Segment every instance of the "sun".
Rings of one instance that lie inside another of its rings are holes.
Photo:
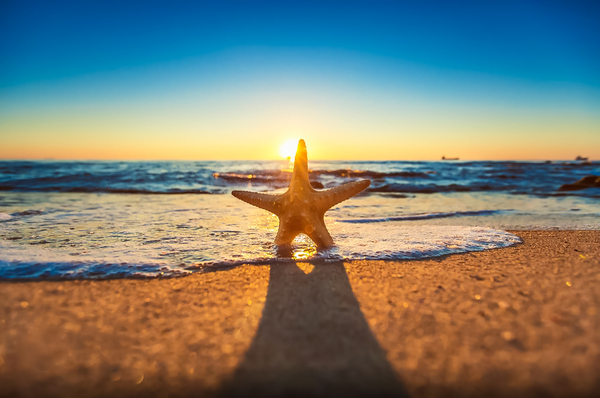
[[[298,143],[299,140],[295,139],[290,139],[286,141],[280,146],[279,152],[281,156],[290,160],[290,161],[294,161]]]

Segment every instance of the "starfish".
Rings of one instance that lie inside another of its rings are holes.
[[[316,191],[310,184],[309,177],[306,143],[301,139],[298,144],[291,181],[288,190],[282,194],[269,194],[244,191],[233,191],[232,195],[241,200],[255,206],[269,211],[279,217],[279,227],[275,242],[276,246],[288,246],[298,234],[304,233],[320,248],[325,248],[333,245],[333,240],[325,225],[324,215],[327,210],[339,203],[361,192],[370,185],[370,180],[361,180],[348,183],[332,189]]]

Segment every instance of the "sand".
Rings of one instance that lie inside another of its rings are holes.
[[[525,243],[510,248],[417,261],[279,264],[275,266],[244,266],[175,279],[0,283],[0,396],[225,396],[248,395],[275,396],[482,396],[590,396],[600,392],[600,231],[517,231]]]

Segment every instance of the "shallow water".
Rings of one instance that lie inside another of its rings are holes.
[[[172,182],[188,178],[177,173],[188,173],[194,162],[170,162],[157,169],[157,163],[100,162],[91,163],[51,162],[46,170],[40,162],[1,162],[4,172],[0,185],[13,187],[0,193],[0,278],[52,279],[177,276],[217,267],[239,264],[308,259],[324,261],[363,259],[413,259],[505,247],[519,242],[517,237],[501,230],[522,229],[600,229],[600,205],[593,190],[566,195],[549,188],[551,178],[512,189],[458,191],[446,188],[434,193],[383,192],[381,186],[402,185],[401,180],[410,180],[410,186],[474,186],[480,178],[470,174],[490,169],[488,161],[456,165],[439,162],[395,162],[390,166],[382,162],[362,163],[363,169],[342,170],[345,163],[338,162],[313,174],[314,182],[329,187],[358,178],[371,177],[374,189],[340,204],[326,213],[326,222],[337,246],[325,252],[318,252],[310,240],[303,236],[297,238],[290,258],[280,258],[273,244],[278,222],[275,216],[237,200],[228,194],[233,188],[283,192],[289,173],[271,169],[276,162],[264,163],[264,173],[256,171],[257,162],[200,162],[217,165],[208,170],[198,169],[196,182]],[[584,166],[557,166],[563,174],[558,183],[569,182],[591,171]],[[485,173],[492,174],[508,168],[529,168],[520,164],[509,166],[505,164]],[[87,192],[64,192],[88,186]],[[570,178],[562,168],[578,171]],[[149,192],[172,193],[177,191],[191,194],[153,194]],[[251,171],[250,178],[235,179]],[[225,193],[196,194],[212,190]],[[143,169],[128,175],[132,167]],[[541,163],[531,167],[549,167]],[[527,189],[534,193],[519,193]]]
[[[177,197],[129,195],[43,194],[46,200],[38,202],[43,208],[29,203],[27,211],[13,212],[10,219],[0,223],[0,278],[93,278],[175,276],[214,267],[248,263],[260,263],[282,260],[273,244],[278,222],[276,217],[225,195],[198,196],[182,195]],[[509,246],[519,241],[513,234],[487,228],[426,226],[408,226],[397,222],[369,223],[360,226],[334,218],[347,213],[338,211],[327,217],[326,221],[337,246],[327,251],[319,252],[308,238],[301,236],[296,242],[289,260],[317,259],[325,261],[363,259],[413,259]],[[15,202],[41,200],[40,194],[19,194],[11,199]],[[356,210],[351,204],[349,210]]]

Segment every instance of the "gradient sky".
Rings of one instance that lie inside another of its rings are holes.
[[[112,1],[0,1],[0,159],[277,159],[280,145],[290,138],[305,138],[311,159],[425,160],[457,155],[462,159],[572,159],[578,155],[600,158],[600,2],[592,1],[442,2],[319,2],[282,0],[275,2],[225,1],[188,2]]]

